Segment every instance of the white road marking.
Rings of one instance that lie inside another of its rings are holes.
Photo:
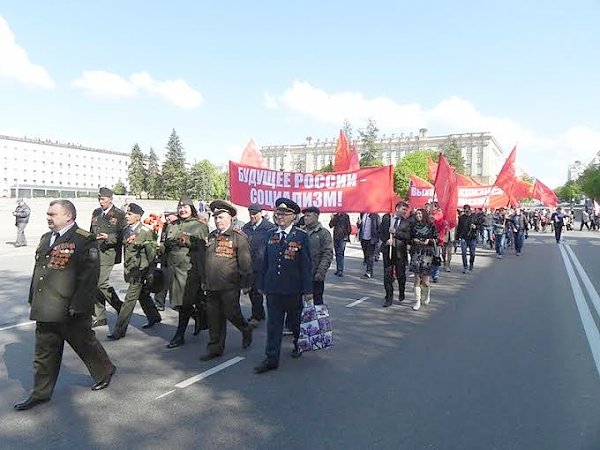
[[[352,307],[353,307],[365,301],[371,297],[363,297],[345,306],[349,308]]]
[[[595,308],[597,313],[600,315],[600,297],[597,291],[593,285],[587,274],[574,253],[570,247],[566,245],[566,249],[582,281]]]
[[[175,385],[175,388],[182,389],[187,387],[210,376],[223,370],[245,359],[244,357],[239,357],[239,356],[231,359],[199,374],[189,378]],[[155,400],[165,397],[175,392],[178,389],[173,389],[155,398]]]
[[[36,322],[34,321],[27,321],[29,322],[25,322],[11,325],[10,326],[0,327],[0,331],[8,330],[9,329],[21,327],[33,324]]]
[[[564,245],[560,245],[559,248],[565,265],[572,289],[572,290],[588,342],[599,375],[600,377],[600,333],[597,328],[593,317],[586,301],[580,284],[574,272],[573,267],[567,255]]]
[[[176,389],[173,389],[155,398],[155,400],[158,399],[162,398],[176,391]]]

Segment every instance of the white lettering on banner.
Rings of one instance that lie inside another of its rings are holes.
[[[243,183],[253,186],[282,187],[287,188],[291,187],[291,173],[288,172],[274,171],[262,169],[258,169],[239,167],[238,170],[238,180]]]
[[[357,186],[357,173],[341,174],[322,174],[300,173],[294,173],[293,186],[294,188],[315,189],[336,189]]]
[[[411,186],[411,196],[414,197],[432,197],[433,195],[433,188],[420,188],[413,186]]]
[[[257,203],[274,209],[276,200],[281,197],[290,198],[302,208],[313,206],[321,208],[338,208],[343,207],[343,191],[296,192],[282,191],[265,190],[254,188],[250,188],[250,203]]]

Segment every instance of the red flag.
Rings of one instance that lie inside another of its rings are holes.
[[[470,177],[457,173],[456,174],[456,175],[458,186],[463,187],[476,187],[483,186],[483,184],[477,181]]]
[[[351,154],[350,161],[350,166],[348,170],[353,171],[358,170],[360,167],[359,161],[359,157],[358,153],[356,149],[355,143],[351,143],[350,156]]]
[[[253,139],[250,139],[243,152],[240,162],[240,164],[255,167],[268,168],[268,163],[264,159],[261,152],[257,147]]]
[[[458,186],[456,177],[451,167],[444,156],[440,154],[434,185],[439,205],[446,219],[449,223],[450,228],[456,227],[456,211],[458,203]]]
[[[548,187],[540,181],[536,179],[533,187],[532,198],[540,200],[544,205],[554,207],[558,204],[558,199],[555,193]]]
[[[500,187],[507,195],[511,196],[511,191],[516,180],[516,146],[515,146],[506,160],[494,184],[496,186]]]
[[[431,182],[435,181],[436,176],[438,168],[438,164],[434,162],[431,156],[432,155],[428,155],[428,178]]]
[[[511,189],[510,196],[510,203],[515,205],[521,200],[527,198],[532,197],[533,190],[533,186],[532,184],[520,179],[516,179]]]
[[[343,131],[344,130],[340,130],[339,137],[337,143],[335,155],[335,160],[333,168],[333,172],[341,172],[350,170],[350,166],[351,156],[347,139]]]

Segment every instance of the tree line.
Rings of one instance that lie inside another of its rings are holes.
[[[165,158],[161,166],[155,150],[151,148],[146,156],[137,143],[133,146],[128,171],[129,190],[131,194],[140,197],[159,199],[179,199],[185,195],[191,198],[207,200],[226,198],[228,191],[228,173],[221,171],[216,166],[206,159],[196,162],[188,167],[183,146],[180,139],[175,130],[173,130],[167,142]],[[119,188],[124,190],[124,186],[115,186],[115,194]]]
[[[556,188],[554,192],[561,201],[570,203],[577,202],[585,197],[592,199],[600,199],[600,165],[598,164],[588,166],[577,180],[570,180],[562,186]]]

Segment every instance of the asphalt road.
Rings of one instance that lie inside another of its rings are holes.
[[[596,290],[600,292],[600,233],[570,232],[564,244],[557,245],[550,234],[531,234],[521,257],[510,254],[498,261],[489,250],[480,249],[473,273],[462,275],[458,255],[454,256],[452,273],[444,273],[432,292],[432,303],[417,312],[411,310],[412,294],[408,289],[407,302],[382,309],[382,262],[376,264],[374,279],[365,280],[357,244],[348,249],[347,274],[342,280],[329,273],[325,292],[333,320],[335,348],[307,354],[297,360],[290,359],[291,342],[284,342],[280,369],[256,376],[251,369],[263,359],[266,325],[259,325],[251,349],[242,351],[240,332],[229,326],[226,353],[216,361],[200,362],[207,340],[206,331],[193,338],[190,327],[184,347],[170,350],[164,347],[175,331],[176,313],[168,310],[162,315],[166,320],[149,331],[139,328],[146,321],[138,308],[126,338],[116,342],[106,341],[107,327],[96,330],[118,370],[108,390],[91,392],[92,381],[83,365],[70,348],[66,348],[61,374],[51,403],[23,412],[12,411],[13,403],[25,398],[32,384],[33,325],[27,323],[26,298],[34,248],[0,248],[0,343],[3,358],[0,367],[0,448],[203,448],[308,449],[600,449],[600,316]],[[119,266],[112,275],[118,289],[125,289]],[[249,313],[249,301],[244,297],[243,310]]]

